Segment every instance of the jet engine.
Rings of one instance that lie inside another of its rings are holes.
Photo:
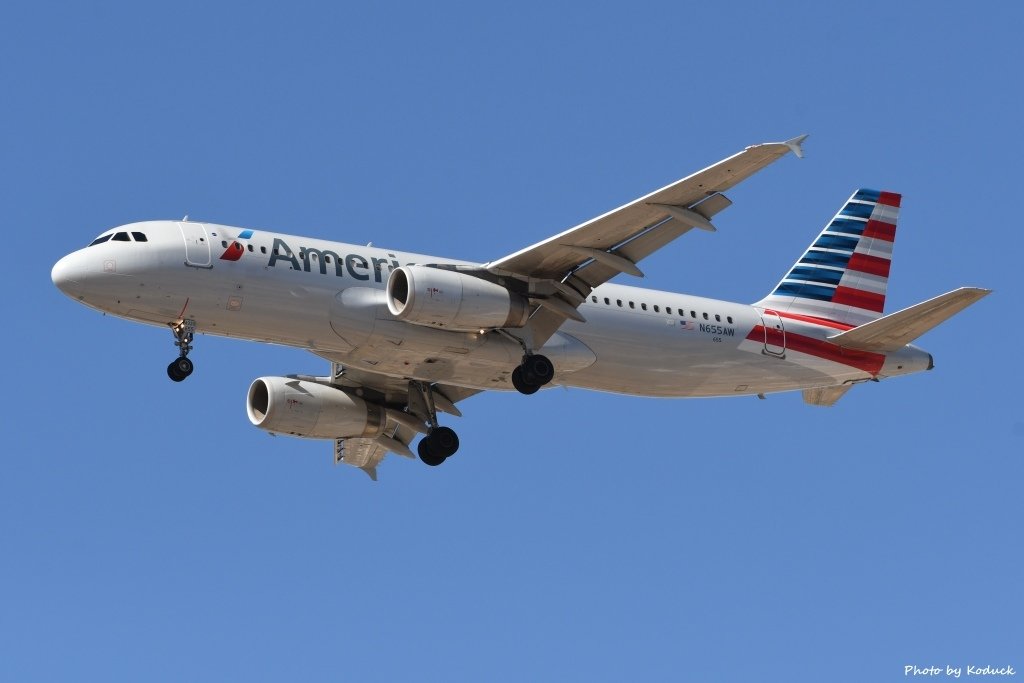
[[[529,305],[525,299],[502,286],[467,274],[433,267],[411,265],[398,268],[391,273],[387,285],[387,303],[390,312],[400,320],[418,325],[443,328],[455,331],[474,331],[485,329],[523,327],[529,315]]]
[[[286,377],[260,377],[251,384],[247,397],[247,414],[253,425],[269,431],[301,437],[325,439],[380,436],[386,424],[385,409],[335,387],[310,381]]]

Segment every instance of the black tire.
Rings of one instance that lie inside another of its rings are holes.
[[[181,373],[179,369],[177,361],[174,361],[168,365],[167,370],[168,377],[175,382],[180,382],[185,379],[187,375]]]
[[[535,393],[540,389],[539,385],[527,382],[524,377],[522,368],[521,366],[514,369],[511,377],[513,385],[518,392],[524,395],[530,395]]]
[[[529,384],[533,384],[539,387],[546,385],[553,379],[554,373],[554,368],[552,363],[546,356],[540,355],[525,356],[522,363],[523,375]]]
[[[458,436],[455,431],[447,427],[438,427],[433,430],[429,436],[431,449],[436,453],[440,454],[446,459],[456,453],[460,445]]]
[[[443,463],[446,458],[435,450],[431,441],[431,436],[429,435],[420,440],[417,449],[420,458],[426,465],[435,467]]]
[[[194,365],[191,360],[183,356],[175,360],[174,363],[177,367],[178,371],[183,377],[187,377],[191,375],[194,369]]]

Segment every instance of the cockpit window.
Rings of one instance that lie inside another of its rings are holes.
[[[119,232],[114,235],[112,239],[115,241],[131,241],[129,236],[127,232]]]
[[[146,242],[148,241],[147,237],[144,233],[140,232],[131,232],[132,236],[136,242]]]
[[[93,246],[108,241],[113,236],[110,234],[105,234],[107,235],[102,235],[97,238],[87,246]]]

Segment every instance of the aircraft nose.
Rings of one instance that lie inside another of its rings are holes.
[[[62,258],[52,267],[51,274],[51,278],[55,286],[68,296],[77,297],[81,289],[81,284],[82,274],[80,269],[77,264],[77,253],[72,253]]]

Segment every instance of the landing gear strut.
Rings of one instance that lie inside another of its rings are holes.
[[[547,384],[554,378],[554,367],[550,360],[545,356],[537,354],[529,354],[524,356],[521,365],[514,370],[511,377],[513,385],[521,394],[528,395],[535,393],[543,386]]]
[[[450,428],[439,425],[431,385],[416,381],[415,386],[419,390],[418,395],[422,402],[421,406],[426,415],[426,421],[430,429],[428,434],[421,439],[417,447],[418,455],[423,462],[430,466],[437,466],[456,453],[459,447],[459,439],[455,431]]]
[[[195,319],[185,319],[179,322],[169,324],[175,339],[175,345],[179,350],[179,357],[170,363],[167,368],[167,373],[170,379],[179,383],[192,374],[194,367],[193,363],[187,356],[193,348],[191,344],[194,338],[195,324]]]

